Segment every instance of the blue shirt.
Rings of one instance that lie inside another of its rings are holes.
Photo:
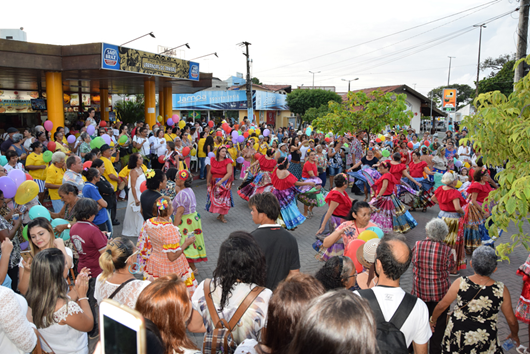
[[[87,182],[84,187],[83,190],[83,195],[85,198],[89,198],[95,200],[96,202],[101,199],[103,199],[100,193],[99,192],[98,187],[93,184],[89,182]],[[107,210],[106,208],[102,208],[98,213],[94,219],[93,222],[94,224],[99,225],[105,223],[108,219],[108,215]]]

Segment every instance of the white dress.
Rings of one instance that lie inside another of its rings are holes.
[[[0,287],[0,353],[24,353],[31,352],[36,345],[37,337],[34,331],[35,326],[27,320],[26,315],[28,308],[26,300],[21,296],[14,293],[11,289],[1,286]]]
[[[39,329],[39,332],[51,347],[50,349],[42,340],[41,344],[44,351],[50,351],[52,349],[57,354],[88,354],[88,337],[86,332],[79,331],[67,325],[61,325],[58,323],[64,320],[69,316],[76,314],[83,313],[83,309],[74,301],[70,301],[54,313],[53,319],[56,323],[46,328]]]
[[[129,174],[128,182],[128,186],[129,190],[128,194],[127,205],[124,221],[122,235],[132,237],[138,237],[142,228],[144,220],[140,211],[140,206],[136,206],[134,197],[132,192],[130,175]],[[140,185],[146,180],[144,172],[137,177],[135,188],[138,200],[140,200],[141,193],[140,190]],[[137,211],[133,210],[137,207]]]
[[[140,293],[152,282],[149,281],[135,280],[128,283],[114,296],[112,300],[116,301],[133,309],[135,308],[136,302]],[[101,274],[96,278],[95,292],[94,296],[97,301],[98,305],[105,299],[109,298],[109,296],[122,284],[117,284],[111,283],[106,280],[103,282],[100,281]]]

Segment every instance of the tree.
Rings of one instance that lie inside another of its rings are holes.
[[[328,104],[324,104],[317,108],[313,107],[312,107],[308,109],[304,115],[303,120],[309,122],[313,122],[316,118],[325,116],[329,113],[330,113]]]
[[[484,93],[496,91],[500,91],[503,95],[508,96],[513,92],[514,76],[514,69],[515,60],[511,60],[506,62],[503,66],[501,70],[494,74],[489,77],[479,81],[478,88],[479,94]]]
[[[457,90],[457,110],[463,107],[469,103],[473,100],[475,94],[475,90],[466,84],[453,84],[449,86],[441,86],[432,90],[428,94],[428,98],[433,97],[434,102],[436,103],[439,108],[441,108],[443,89],[450,88]]]
[[[492,209],[490,219],[494,222],[489,228],[490,235],[497,235],[499,229],[506,231],[509,224],[513,222],[519,231],[511,237],[511,242],[497,245],[496,249],[503,259],[508,259],[508,255],[518,245],[522,245],[530,251],[530,236],[523,232],[523,224],[530,221],[529,215],[530,197],[530,161],[528,157],[530,153],[530,76],[528,75],[516,83],[514,92],[507,96],[500,91],[496,91],[479,94],[474,103],[477,108],[477,114],[465,118],[461,126],[466,126],[469,132],[468,138],[462,139],[461,144],[471,141],[478,155],[482,155],[485,164],[496,166],[504,166],[504,170],[495,175],[498,180],[499,188],[490,193],[486,203],[492,202],[496,205]],[[530,64],[530,55],[526,59],[522,59],[516,63],[523,61]]]
[[[495,75],[495,73],[501,70],[507,62],[516,60],[515,59],[515,54],[504,54],[495,59],[490,57],[484,60],[480,65],[480,70],[483,71],[490,69],[493,70],[490,74],[490,77]]]
[[[306,120],[305,115],[306,111],[311,108],[318,108],[323,105],[327,105],[331,101],[338,103],[342,102],[342,97],[334,92],[320,89],[313,89],[309,90],[303,89],[296,89],[287,95],[287,104],[291,112],[300,115],[301,119],[299,129],[304,121],[311,123],[311,120]],[[312,119],[309,115],[306,119]]]
[[[115,106],[117,113],[118,118],[122,121],[126,123],[133,123],[145,120],[144,103],[144,95],[136,95],[135,99],[125,100],[125,96],[124,99],[116,103]]]
[[[262,85],[262,81],[261,83],[260,80],[258,78],[254,77],[251,80],[252,84],[261,85]]]
[[[331,131],[336,134],[353,133],[360,131],[368,133],[378,133],[385,129],[387,125],[391,126],[398,125],[406,125],[410,124],[410,120],[413,116],[411,111],[407,110],[405,94],[385,93],[379,90],[375,90],[368,95],[362,91],[348,93],[348,100],[343,103],[333,101],[329,102],[329,113],[314,120],[312,124],[314,129],[326,132]]]

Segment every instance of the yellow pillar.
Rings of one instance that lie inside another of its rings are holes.
[[[165,111],[164,120],[166,123],[168,119],[172,117],[173,111],[172,92],[172,88],[171,86],[169,87],[163,87],[164,103],[165,106],[164,113]]]
[[[165,114],[164,93],[163,88],[159,88],[158,99],[159,115],[165,118]],[[166,119],[164,119],[164,122],[168,120]]]
[[[145,122],[149,125],[149,129],[152,129],[153,125],[156,124],[156,95],[155,97],[156,92],[155,81],[150,81],[149,79],[145,79],[144,82],[145,109]]]
[[[53,123],[52,133],[54,133],[59,125],[64,127],[64,107],[62,83],[62,72],[45,72],[46,84],[47,106],[48,115],[48,119]]]
[[[105,121],[109,121],[108,102],[108,89],[100,89],[100,107],[101,119]]]

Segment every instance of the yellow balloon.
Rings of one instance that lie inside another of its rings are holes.
[[[18,188],[14,199],[17,204],[21,205],[25,204],[29,202],[37,196],[39,192],[39,187],[37,183],[31,180],[27,180],[22,183]]]
[[[462,186],[462,182],[459,180],[458,182],[457,180],[456,188],[458,189]]]
[[[254,132],[253,128],[252,130],[251,128],[249,131],[249,134],[253,134]]]
[[[163,117],[162,116],[158,116],[157,118],[158,122],[162,122],[163,121]]]
[[[469,169],[470,167],[470,165],[467,161],[466,163],[465,161],[464,166]]]
[[[185,121],[181,120],[179,122],[179,128],[182,129],[184,128],[186,124]]]
[[[367,240],[378,238],[377,234],[373,231],[369,230],[364,230],[358,237],[358,239],[365,241],[369,241]]]
[[[197,149],[193,148],[190,153],[191,153],[191,156],[195,156],[197,151],[195,150]]]
[[[256,128],[256,134],[259,136],[261,132],[262,131],[258,128],[257,130]]]
[[[385,141],[386,139],[386,137],[382,135],[381,138],[380,136],[381,141]]]

